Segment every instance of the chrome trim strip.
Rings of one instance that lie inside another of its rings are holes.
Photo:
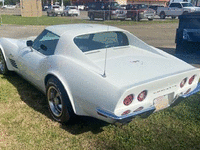
[[[146,117],[153,113],[155,110],[156,109],[155,106],[152,106],[148,108],[140,111],[131,113],[126,115],[120,116],[116,116],[116,115],[112,113],[107,111],[100,108],[96,108],[96,110],[98,114],[108,118],[110,118],[116,121],[117,122],[123,123],[127,123],[131,121],[131,119],[132,119],[137,116],[140,115],[145,115],[145,117]]]
[[[180,96],[181,97],[185,98],[190,96],[200,91],[200,83],[198,83],[197,87],[191,92],[188,93],[188,94]]]

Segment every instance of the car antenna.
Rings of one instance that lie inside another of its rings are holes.
[[[107,44],[106,46],[105,56],[104,69],[104,74],[101,76],[106,77],[106,69],[107,57]],[[107,31],[109,31],[109,26],[107,26]]]

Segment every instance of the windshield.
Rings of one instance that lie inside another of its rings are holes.
[[[182,3],[183,7],[194,7],[193,4],[189,3]]]
[[[116,32],[112,31],[114,32],[104,32],[92,34],[87,34],[75,37],[74,39],[74,43],[78,46],[78,48],[84,52],[85,52],[98,49],[107,48],[122,46],[126,46],[129,45],[128,39],[126,35],[124,33],[120,32]]]

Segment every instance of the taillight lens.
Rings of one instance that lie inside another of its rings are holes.
[[[134,96],[135,95],[131,94],[129,95],[124,99],[123,104],[127,106],[131,104],[134,98]]]
[[[137,112],[142,110],[144,108],[142,106],[140,107],[133,111],[133,112]]]
[[[138,96],[138,98],[137,96],[138,101],[142,101],[146,98],[147,94],[147,90],[145,90],[141,92]]]
[[[187,90],[184,94],[188,94],[191,90],[191,88]]]
[[[193,82],[195,78],[195,75],[193,75],[189,80],[189,81],[190,86]]]
[[[126,115],[130,113],[132,111],[129,110],[127,110],[120,115]]]
[[[180,86],[182,88],[184,86],[187,80],[187,78],[185,78],[181,81]]]

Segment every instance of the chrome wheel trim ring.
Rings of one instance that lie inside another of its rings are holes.
[[[49,109],[50,107],[52,113],[57,117],[60,117],[62,115],[63,107],[63,103],[62,98],[60,93],[54,86],[50,86],[47,92],[47,98],[49,106]]]
[[[5,63],[3,55],[1,51],[0,52],[0,70],[2,73],[5,69]]]

